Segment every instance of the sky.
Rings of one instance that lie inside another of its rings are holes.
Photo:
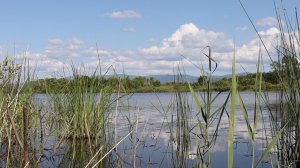
[[[215,75],[231,74],[232,60],[235,52],[238,70],[241,74],[245,70],[249,72],[255,71],[261,43],[258,39],[255,31],[242,8],[238,0],[191,0],[187,1],[171,0],[160,1],[156,0],[147,1],[133,0],[112,1],[96,0],[85,1],[81,0],[67,0],[63,1],[55,0],[48,1],[42,0],[34,0],[20,1],[13,0],[9,1],[0,1],[0,61],[7,56],[12,56],[21,62],[26,58],[38,77],[50,77],[59,75],[63,73],[69,73],[71,65],[79,69],[84,66],[87,71],[91,70],[99,64],[99,58],[103,72],[134,75],[149,75],[174,74],[178,66],[187,74],[197,76],[201,75],[201,65],[207,73],[208,58],[202,53],[208,54],[208,45],[211,50],[211,56],[218,64]],[[241,0],[259,33],[262,37],[271,55],[275,57],[276,53],[272,52],[277,43],[278,29],[275,10],[273,0]],[[286,9],[288,16],[294,19],[294,10],[300,7],[300,0],[275,0],[276,6],[281,12],[282,6]],[[269,68],[270,60],[263,50],[263,58],[266,72]]]

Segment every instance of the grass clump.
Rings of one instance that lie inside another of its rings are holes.
[[[230,92],[226,97],[226,99],[222,101],[221,106],[216,109],[212,107],[214,103],[223,92],[222,90],[215,92],[213,91],[212,82],[213,84],[212,77],[217,67],[217,62],[212,58],[211,51],[210,47],[207,47],[208,51],[207,53],[203,52],[201,53],[208,58],[209,65],[207,73],[201,67],[202,73],[202,79],[198,86],[200,88],[207,88],[201,92],[196,92],[196,88],[190,84],[188,84],[189,89],[192,95],[193,101],[195,103],[196,107],[192,113],[188,115],[191,121],[192,121],[196,124],[190,124],[189,128],[187,128],[189,133],[189,138],[193,136],[196,140],[197,150],[196,167],[211,167],[211,163],[212,159],[211,155],[211,151],[216,141],[219,129],[223,115],[226,110],[226,106],[229,100]],[[181,102],[182,101],[177,101],[177,104]],[[215,66],[212,65],[215,64]]]
[[[32,78],[31,79],[32,74],[29,73],[29,64],[27,67],[23,64],[17,64],[15,60],[10,57],[5,57],[3,61],[0,64],[0,123],[1,121],[0,130],[0,142],[1,154],[4,152],[3,156],[6,157],[5,164],[8,167],[16,165],[21,165],[28,168],[31,164],[29,156],[31,150],[34,150],[34,144],[31,143],[36,133],[37,121],[37,115],[36,111],[33,107],[32,101],[31,97],[33,93],[29,82]]]
[[[257,111],[261,111],[260,107],[260,103],[265,102],[268,108],[272,137],[272,141],[266,148],[266,149],[256,165],[256,168],[262,160],[267,154],[268,152],[275,151],[277,157],[274,163],[279,167],[299,167],[300,165],[300,125],[300,93],[299,95],[300,87],[299,63],[298,61],[300,57],[299,52],[300,45],[299,41],[300,37],[300,31],[299,20],[297,10],[295,10],[294,16],[289,16],[284,8],[280,11],[274,0],[274,5],[277,17],[278,26],[279,32],[277,45],[274,49],[277,56],[272,56],[266,46],[264,41],[261,37],[245,9],[241,2],[240,2],[244,10],[257,33],[257,34],[271,61],[271,67],[273,70],[272,74],[278,83],[275,87],[278,89],[276,107],[273,108],[269,101],[268,94],[263,94],[261,89],[262,77],[258,77],[257,82],[260,85],[256,85],[257,90],[256,91],[258,102],[258,109],[255,113],[257,116]],[[255,123],[253,128],[256,128]]]
[[[58,131],[58,135],[67,138],[75,139],[82,138],[95,138],[102,137],[105,143],[106,129],[108,124],[108,120],[110,109],[113,99],[113,90],[108,87],[102,87],[99,93],[95,92],[101,87],[99,82],[97,84],[97,67],[88,80],[82,75],[81,76],[81,72],[74,67],[72,67],[72,79],[69,84],[68,83],[64,89],[67,92],[63,93],[53,94],[53,92],[49,89],[50,97],[50,101],[52,104],[51,117],[52,115],[52,129]]]

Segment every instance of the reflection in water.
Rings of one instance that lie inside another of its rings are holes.
[[[138,129],[127,138],[111,152],[98,167],[194,167],[198,165],[200,160],[208,161],[208,155],[203,155],[205,158],[200,158],[200,151],[205,151],[200,148],[203,144],[199,130],[195,129],[198,123],[196,116],[198,112],[195,104],[190,93],[182,93],[185,99],[183,102],[186,109],[179,110],[175,103],[179,103],[175,93],[137,93],[130,97],[123,97],[122,102],[119,102],[117,123],[114,123],[115,117],[111,115],[107,138],[109,142],[113,142],[115,138],[111,135],[117,135],[116,139],[120,140],[125,136],[133,129]],[[39,148],[32,155],[35,160],[39,160],[37,164],[38,167],[83,167],[89,163],[93,157],[92,165],[102,158],[103,155],[114,146],[114,143],[110,143],[106,146],[102,146],[95,138],[89,141],[86,139],[77,140],[67,139],[61,139],[52,135],[46,129],[43,143],[39,139],[36,143]],[[251,167],[252,155],[251,147],[252,143],[249,137],[246,124],[240,108],[237,101],[237,109],[235,121],[234,136],[234,165],[244,167]],[[228,117],[226,112],[221,117],[216,139],[210,149],[211,167],[225,167],[227,164],[227,149]],[[255,159],[258,160],[266,146],[271,140],[272,135],[271,133],[268,112],[264,106],[257,129],[255,147]],[[243,92],[242,95],[246,107],[249,113],[249,119],[253,124],[255,98],[253,93]],[[227,97],[227,93],[222,93],[212,105],[211,110],[214,111],[222,105]],[[3,153],[7,147],[7,143],[2,143],[1,148],[0,167],[5,167],[5,159],[7,154]],[[214,136],[218,121],[213,121],[208,129],[208,136]],[[47,104],[47,99],[45,95],[36,95],[36,102],[43,102]],[[270,162],[271,158],[266,158],[261,167],[271,167]],[[270,103],[275,102],[276,96],[269,95]],[[113,134],[116,126],[117,134]],[[135,122],[138,116],[138,123]],[[184,113],[184,111],[189,111],[189,113]],[[275,95],[277,93],[268,93]],[[177,127],[181,124],[181,128]]]
[[[143,106],[140,113],[139,123],[140,129],[138,132],[140,139],[144,139],[143,143],[147,142],[148,144],[144,144],[142,149],[139,145],[138,156],[145,156],[148,158],[142,157],[136,157],[142,163],[148,163],[146,159],[150,158],[151,163],[154,164],[173,166],[177,167],[178,155],[175,154],[178,150],[176,140],[174,139],[176,132],[173,128],[178,124],[171,119],[176,117],[172,108],[168,107],[169,105],[174,103],[176,95],[173,93],[161,93],[159,94],[147,94],[147,99],[143,98],[144,94],[135,94],[131,99],[129,104],[134,104]],[[234,135],[235,139],[234,144],[234,165],[247,165],[251,166],[252,156],[251,147],[252,143],[249,137],[246,124],[240,108],[237,103],[237,112],[235,120],[235,126]],[[227,164],[227,143],[228,121],[227,115],[223,115],[217,136],[216,141],[211,149],[211,167],[222,167]],[[261,118],[263,118],[265,122],[260,122],[257,127],[255,150],[255,159],[258,160],[266,146],[271,140],[271,132],[269,127],[268,114],[264,106]],[[196,135],[191,135],[189,144],[188,156],[185,160],[185,166],[192,167],[196,165],[199,158],[199,149],[197,149],[199,141]],[[253,122],[254,110],[254,94],[250,93],[242,93],[249,115],[250,121]],[[221,106],[223,102],[221,101],[215,101],[212,107],[215,109]],[[216,126],[216,122],[210,126],[210,134],[212,137]],[[196,113],[196,109],[195,104],[191,103],[191,109],[192,113]],[[268,160],[264,160],[262,166],[263,167],[270,167]],[[222,100],[226,99],[227,94],[223,94],[217,99]],[[191,119],[189,122],[192,126],[196,125],[196,121]],[[189,102],[193,102],[191,95],[188,94]],[[269,101],[274,103],[275,99]],[[163,148],[165,152],[161,152]],[[157,155],[160,159],[157,160]],[[118,126],[121,127],[122,123]],[[137,107],[131,107],[134,109]]]

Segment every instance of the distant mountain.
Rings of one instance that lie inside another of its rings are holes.
[[[149,75],[145,77],[150,77],[148,78],[152,77],[156,80],[158,80],[162,83],[164,83],[178,81],[178,79],[188,82],[197,82],[198,78],[198,77],[193,76],[189,75],[180,75],[182,76],[176,75]]]
[[[162,83],[166,83],[171,82],[178,81],[178,79],[179,79],[186,82],[190,82],[192,83],[197,82],[199,77],[194,76],[190,75],[181,75],[179,78],[179,75],[172,75],[169,74],[165,75],[151,75],[143,76],[148,78],[152,77],[156,80],[158,80]],[[212,81],[214,82],[220,80],[224,78],[229,79],[231,78],[231,74],[226,74],[228,75],[216,75],[212,76]],[[135,77],[139,77],[136,75],[116,74],[114,75],[107,75],[103,76],[106,78],[117,77],[115,76],[122,77],[129,77],[130,79],[134,79]],[[249,73],[239,73],[241,74],[237,74],[237,76],[244,76],[248,74]],[[74,78],[72,77],[67,77],[68,80],[72,80]]]
[[[177,75],[149,75],[145,77],[152,77],[156,80],[158,80],[162,83],[172,82],[177,81],[179,76]],[[184,81],[194,83],[192,82],[197,82],[199,77],[188,75],[181,75],[180,79]],[[231,74],[226,74],[228,75],[216,75],[212,76],[212,81],[215,82],[224,78],[229,79],[231,78]],[[249,73],[239,73],[241,74],[237,74],[237,76],[244,76],[248,74]]]
[[[162,83],[173,82],[178,80],[179,75],[146,75],[148,76],[143,76],[147,78],[153,77],[155,80],[159,80]],[[198,78],[198,77],[193,76],[189,75],[181,75],[180,79],[184,80],[182,81],[193,82],[197,82]],[[130,79],[134,79],[134,78],[139,76],[134,75],[129,75],[117,74],[115,75],[107,75],[103,76],[106,78],[117,77],[115,76],[122,77],[129,77]]]
[[[138,77],[134,75],[120,74],[115,74],[113,75],[104,75],[103,77],[107,79],[109,78],[116,77],[122,77],[120,78],[125,77],[129,77],[131,79],[136,78],[134,77]]]

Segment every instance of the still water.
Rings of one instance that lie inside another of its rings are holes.
[[[106,160],[105,167],[196,167],[198,163],[202,161],[212,167],[227,167],[227,154],[229,121],[228,116],[230,112],[230,97],[222,112],[217,112],[215,116],[208,122],[208,140],[216,139],[205,149],[204,139],[200,132],[199,122],[205,123],[201,114],[198,109],[191,93],[181,93],[182,104],[178,105],[178,98],[175,93],[135,93],[135,94],[124,96],[113,104],[109,121],[108,134],[112,132],[114,136],[108,140],[114,144],[121,142],[110,154]],[[39,154],[37,167],[84,167],[98,150],[100,145],[90,148],[86,139],[75,143],[71,140],[63,140],[60,138],[49,134],[44,137],[44,147]],[[237,98],[236,107],[234,134],[234,167],[251,167],[252,157],[252,143],[249,137],[245,120],[241,109],[239,100]],[[271,141],[271,133],[269,118],[269,113],[265,104],[269,104],[269,108],[275,107],[277,94],[272,92],[267,94],[268,99],[261,98],[261,110],[256,131],[255,152],[255,163],[260,158],[264,149]],[[241,96],[248,112],[250,123],[253,125],[254,112],[256,103],[254,92],[240,92]],[[205,112],[209,107],[211,115],[222,107],[228,96],[228,93],[221,93],[211,104],[211,106],[203,109]],[[47,96],[40,94],[34,97],[36,104],[47,104]],[[271,154],[264,159],[260,167],[270,167],[274,156]],[[202,95],[205,100],[207,95],[198,92],[198,97],[200,100]],[[201,99],[200,103],[203,106],[208,103]],[[132,130],[134,132],[121,141]],[[213,93],[213,97],[218,93]]]
[[[130,110],[138,114],[138,125],[137,138],[144,140],[138,144],[136,162],[139,167],[177,167],[182,165],[188,167],[195,167],[197,160],[199,160],[199,155],[197,149],[199,142],[204,140],[199,137],[199,127],[197,130],[197,119],[201,118],[191,93],[182,93],[182,97],[186,98],[190,108],[190,114],[188,120],[189,130],[190,134],[187,155],[183,157],[184,163],[180,163],[182,155],[177,152],[182,152],[178,146],[178,142],[176,137],[178,122],[175,118],[179,115],[176,111],[176,93],[138,93],[129,98],[126,102],[131,105]],[[249,137],[245,120],[238,99],[236,105],[236,110],[234,132],[234,167],[251,167],[252,157],[252,143]],[[230,98],[222,116],[218,115],[209,126],[209,136],[212,137],[215,132],[218,122],[219,124],[218,131],[216,137],[216,142],[212,145],[210,150],[211,154],[211,167],[227,167],[227,139],[229,123],[228,115],[230,112]],[[257,128],[255,147],[255,158],[256,162],[261,156],[266,146],[271,140],[271,134],[269,118],[269,113],[265,105],[267,103],[271,107],[276,104],[277,98],[277,93],[268,93],[268,100],[261,98],[262,110],[259,116],[259,122]],[[242,92],[241,96],[243,100],[249,116],[250,122],[253,126],[254,111],[255,107],[255,94],[251,92]],[[229,93],[221,93],[211,105],[211,111],[214,112],[223,105]],[[126,122],[124,115],[125,111],[120,110],[118,113],[118,120],[117,127],[121,138],[124,127],[122,121]],[[262,162],[261,167],[271,167],[269,159],[271,155]],[[119,147],[118,150],[125,150],[129,148],[128,146],[123,147]],[[207,153],[204,159],[208,163]],[[198,96],[200,100],[200,95],[205,96],[202,92]],[[217,94],[213,93],[212,98]],[[206,103],[201,101],[202,105]]]

